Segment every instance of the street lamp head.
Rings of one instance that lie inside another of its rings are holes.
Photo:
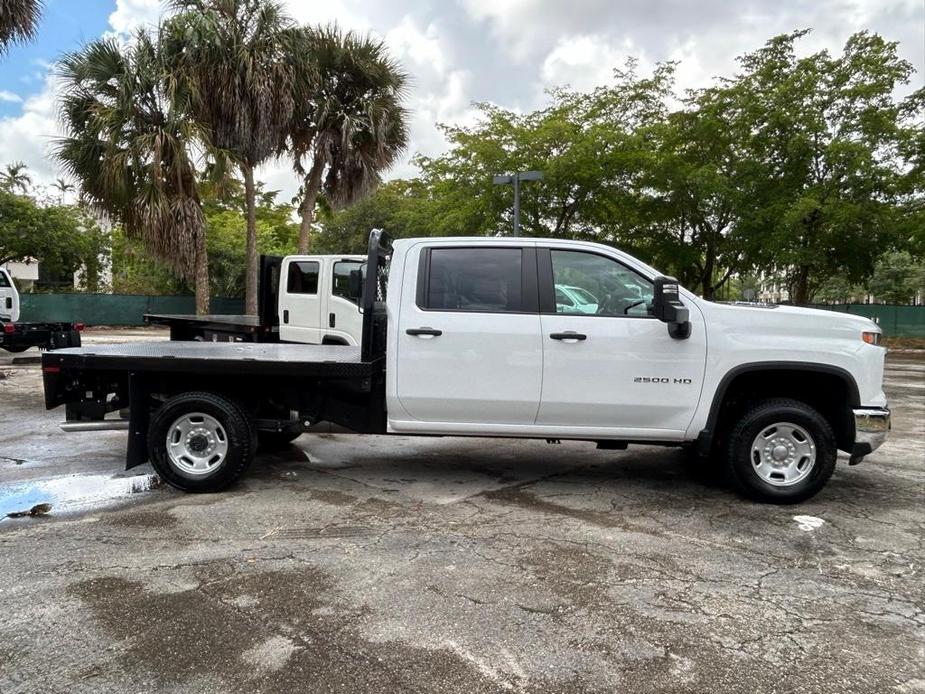
[[[543,172],[539,171],[528,171],[519,173],[518,176],[522,181],[528,181],[543,180]]]
[[[510,175],[497,175],[493,177],[493,184],[497,185],[504,184],[509,184],[513,182],[513,177]]]

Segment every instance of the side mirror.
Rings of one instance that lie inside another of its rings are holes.
[[[359,302],[363,294],[363,273],[361,269],[354,270],[351,270],[349,276],[349,297]]]
[[[653,313],[660,321],[667,323],[670,336],[675,339],[687,339],[691,333],[691,325],[689,321],[689,311],[681,301],[678,282],[674,277],[658,276],[654,282]]]

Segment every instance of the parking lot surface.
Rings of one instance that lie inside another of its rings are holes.
[[[894,432],[886,445],[855,468],[842,461],[827,488],[813,500],[793,508],[759,505],[743,500],[697,471],[679,450],[650,447],[598,452],[592,444],[308,434],[280,454],[262,455],[238,487],[219,495],[185,495],[160,485],[147,467],[123,472],[124,433],[64,434],[56,428],[63,413],[44,411],[37,364],[0,365],[0,506],[4,513],[50,502],[48,515],[0,520],[0,692],[186,692],[263,691],[360,692],[925,692],[925,548],[925,357],[898,353],[888,358],[886,389],[894,411]]]

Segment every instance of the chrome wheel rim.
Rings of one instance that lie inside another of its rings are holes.
[[[790,422],[778,422],[763,428],[755,438],[751,447],[751,460],[754,471],[762,480],[774,486],[790,486],[798,483],[808,476],[816,463],[816,447],[813,439],[804,428]]]
[[[175,419],[168,429],[166,439],[166,450],[171,464],[182,473],[189,476],[202,476],[210,474],[221,465],[227,455],[229,446],[227,434],[223,426],[213,417],[203,413],[195,412],[185,414]]]

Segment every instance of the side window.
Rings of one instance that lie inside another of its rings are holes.
[[[10,283],[7,277],[5,272],[0,272],[0,288],[6,288],[10,287]]]
[[[615,316],[647,316],[649,307],[653,299],[653,286],[651,282],[619,262],[596,254],[573,251],[552,250],[551,255],[556,297],[556,313]],[[559,301],[564,294],[569,301]]]
[[[332,283],[332,294],[348,301],[357,305],[357,300],[350,296],[350,272],[360,269],[365,263],[361,261],[339,261],[334,264],[334,269]]]
[[[293,294],[317,294],[318,290],[319,266],[319,262],[315,261],[298,261],[290,263],[288,272],[287,283],[287,292]]]
[[[517,248],[435,248],[430,251],[429,270],[422,308],[436,310],[451,310],[481,312],[518,312],[523,310],[522,271],[522,250]]]

